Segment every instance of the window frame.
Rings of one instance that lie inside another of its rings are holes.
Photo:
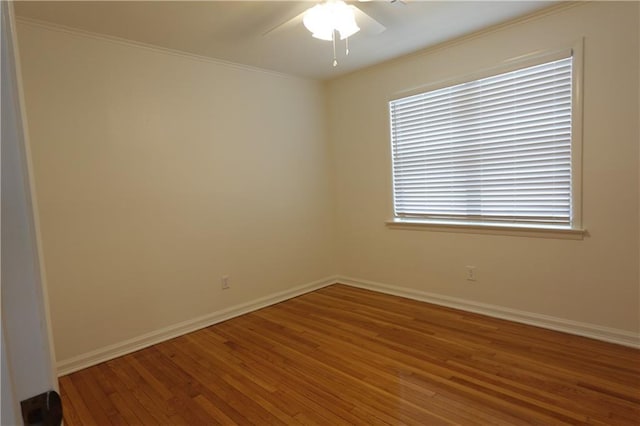
[[[386,221],[387,226],[394,229],[429,230],[448,232],[463,232],[559,238],[581,239],[587,234],[582,222],[582,158],[583,74],[584,39],[582,38],[565,47],[554,50],[538,51],[506,60],[496,67],[487,68],[476,72],[416,87],[395,93],[387,99],[387,116],[389,157],[390,195],[390,215],[392,219]],[[463,221],[453,221],[395,216],[395,189],[393,171],[393,147],[390,102],[411,96],[529,67],[572,56],[572,76],[571,171],[571,226],[541,225],[518,223],[498,223]]]

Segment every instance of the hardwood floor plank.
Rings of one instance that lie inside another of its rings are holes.
[[[95,367],[102,377],[110,383],[114,390],[109,396],[115,406],[122,412],[125,419],[130,418],[129,424],[153,424],[158,422],[148,411],[150,407],[146,404],[144,404],[144,400],[139,401],[135,394],[128,389],[124,383],[120,381],[105,362]],[[138,420],[124,413],[132,412]]]
[[[360,346],[354,344],[351,351],[341,352],[330,351],[331,354],[347,363],[353,363],[368,373],[366,377],[367,382],[381,388],[389,388],[392,383],[388,380],[382,380],[392,376],[398,383],[397,368],[389,372],[384,371],[383,365],[372,363],[376,356],[369,353]],[[426,388],[423,383],[415,385],[409,381],[400,379],[400,385],[408,391],[405,396],[408,400],[412,400],[417,404],[434,404],[428,399],[436,393]],[[444,407],[439,407],[439,414],[446,414],[450,418],[469,424],[477,417],[477,413],[467,416],[463,415],[464,410],[448,410]],[[308,326],[307,331],[317,341],[330,343],[322,332],[330,333],[330,329],[322,327],[322,331],[317,331]],[[531,388],[523,388],[527,391],[538,395],[542,394]],[[271,316],[278,317],[278,314],[268,314],[263,311],[262,316],[267,317]],[[310,321],[300,318],[301,323],[306,324]],[[387,356],[393,358],[393,353]],[[583,416],[578,419],[584,420]]]
[[[65,384],[65,391],[61,391],[61,399],[64,409],[65,424],[68,426],[81,425],[83,424],[83,421],[78,412],[67,392],[69,392],[69,388],[74,385],[70,382]],[[84,403],[80,400],[75,403],[79,406]],[[80,408],[80,411],[85,410],[89,411],[86,407]],[[85,419],[91,417],[89,413],[88,415],[85,415]],[[61,383],[65,377],[61,378]],[[90,423],[84,423],[86,424],[92,424]]]
[[[570,418],[576,412],[584,412],[584,415],[577,416],[575,420],[585,421],[585,417],[592,415],[600,415],[605,416],[609,413],[598,409],[598,405],[593,403],[586,406],[577,404],[573,399],[558,392],[551,394],[543,388],[520,381],[507,378],[491,373],[483,371],[476,366],[470,366],[457,361],[448,362],[458,371],[464,372],[466,377],[472,377],[478,381],[493,384],[495,388],[502,388],[511,390],[513,392],[526,394],[529,399],[537,401],[536,404],[547,405],[560,405],[567,408],[567,410],[560,408],[561,411],[565,411]]]
[[[183,346],[186,342],[186,338],[179,346],[175,341],[166,342],[167,349],[171,349],[173,355],[173,361],[182,369],[193,377],[202,377],[203,381],[203,386],[208,390],[207,394],[217,398],[221,402],[223,401],[233,409],[225,413],[233,413],[238,415],[241,423],[243,418],[247,421],[256,424],[278,424],[276,417],[263,409],[252,400],[251,395],[245,395],[239,392],[225,381],[222,371],[210,367],[204,368],[197,362],[201,355],[187,349]]]
[[[430,404],[430,399],[436,393],[423,386],[413,385],[411,382],[400,376],[397,369],[387,369],[379,363],[372,362],[377,356],[361,346],[355,345],[351,345],[346,349],[336,349],[331,346],[330,338],[327,338],[324,332],[330,334],[330,329],[315,330],[311,327],[307,327],[307,332],[315,340],[322,343],[326,343],[326,347],[318,351],[330,358],[340,359],[341,367],[344,372],[345,366],[349,366],[349,371],[362,370],[365,375],[362,379],[368,384],[381,389],[388,389],[398,385],[407,390],[403,397],[407,400],[421,406]],[[452,412],[448,411],[447,416],[460,416],[459,412]],[[301,323],[307,324],[307,320],[301,319]],[[269,316],[273,316],[272,312]],[[471,419],[463,419],[467,421]]]
[[[99,370],[94,374],[90,374],[86,371],[80,372],[79,376],[86,384],[86,390],[93,396],[95,401],[97,401],[101,411],[107,416],[112,424],[117,425],[127,424],[120,411],[114,405],[109,397],[109,393],[105,392],[105,385],[108,389],[108,381],[103,381]]]
[[[356,372],[353,376],[351,371],[345,371],[344,365],[336,362],[337,358],[323,358],[321,352],[317,350],[317,345],[313,345],[299,337],[295,339],[282,335],[283,330],[275,330],[265,321],[261,321],[260,333],[255,333],[250,325],[248,329],[252,335],[252,340],[265,339],[276,344],[272,350],[285,355],[288,359],[297,360],[296,364],[303,373],[311,372],[322,380],[324,386],[329,389],[338,389],[333,391],[341,395],[343,399],[359,404],[364,400],[369,403],[369,409],[384,418],[386,412],[391,412],[402,421],[412,421],[429,422],[433,424],[443,422],[440,417],[424,408],[404,400],[398,402],[389,396],[386,390],[372,386],[365,381],[362,373]],[[413,410],[406,409],[406,405],[413,405]],[[314,349],[308,354],[309,349]]]
[[[127,425],[138,424],[143,424],[145,421],[144,417],[139,417],[128,405],[124,399],[122,395],[116,392],[117,393],[110,394],[109,398],[116,408],[121,415],[124,421],[123,424],[129,424]],[[151,419],[146,420],[151,422]]]
[[[130,355],[114,360],[108,362],[107,365],[110,369],[132,394],[141,407],[143,407],[154,420],[154,423],[165,425],[177,423],[186,424],[186,422],[173,408],[169,402],[165,400],[139,376],[135,370],[131,368],[126,359],[132,355]]]
[[[209,419],[209,414],[192,398],[201,394],[203,387],[196,379],[180,377],[178,375],[178,368],[172,363],[164,363],[163,357],[151,347],[152,350],[139,352],[134,355],[139,365],[138,369],[142,374],[144,369],[143,377],[151,376],[158,383],[163,384],[164,389],[170,389],[170,394],[167,399],[174,410],[177,413],[189,424],[205,424]]]
[[[346,402],[333,393],[333,389],[325,388],[324,384],[311,375],[300,370],[294,365],[287,362],[284,358],[280,359],[271,350],[271,346],[263,349],[258,343],[247,339],[241,339],[250,343],[246,344],[239,342],[234,345],[234,350],[258,371],[263,373],[265,377],[272,375],[277,371],[282,383],[274,394],[276,399],[296,404],[299,410],[304,410],[305,418],[310,418],[322,424],[340,424],[357,422],[358,418],[351,414],[354,406]],[[320,405],[314,401],[321,401],[324,405]]]
[[[60,378],[65,421],[69,425],[159,425],[246,425],[250,424],[299,425],[335,425],[352,424],[375,425],[429,425],[448,424],[481,425],[559,424],[640,425],[640,350],[634,349],[347,286],[333,285]]]
[[[251,394],[253,402],[257,404],[265,410],[273,415],[285,424],[293,422],[292,417],[297,413],[296,409],[291,407],[287,404],[274,400],[274,404],[268,400],[272,399],[272,392],[261,387],[259,381],[253,380],[256,376],[251,374],[246,367],[240,371],[237,369],[232,369],[226,372],[222,376],[222,380],[237,392],[243,395]],[[187,336],[187,344],[186,348],[194,353],[203,352],[211,356],[212,354],[207,345],[201,343],[193,336]],[[210,364],[205,357],[198,359],[198,363],[205,368],[210,368]]]
[[[82,396],[83,400],[97,424],[103,425],[120,424],[119,420],[112,422],[110,418],[114,414],[114,409],[102,391],[99,385],[94,382],[90,373],[85,370],[80,372],[72,378],[73,383]]]
[[[213,403],[208,399],[202,395],[197,395],[194,399],[197,403],[201,405],[209,414],[213,423],[221,425],[238,425],[233,419],[228,416]]]

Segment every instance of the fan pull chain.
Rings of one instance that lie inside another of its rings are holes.
[[[334,30],[332,34],[333,52],[333,66],[336,67],[338,63],[337,60],[336,51],[335,32]]]
[[[348,56],[349,54],[349,45],[348,40],[349,40],[348,36],[345,40],[346,44],[346,48],[345,55]]]

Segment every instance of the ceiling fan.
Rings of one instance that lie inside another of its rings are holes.
[[[303,23],[306,28],[310,31],[312,36],[321,40],[331,41],[333,45],[333,67],[337,66],[336,47],[336,39],[345,40],[345,54],[349,55],[348,38],[360,31],[367,35],[376,35],[385,31],[386,27],[375,19],[363,11],[356,4],[360,2],[365,3],[374,3],[369,0],[348,1],[340,0],[323,0],[310,7],[292,18],[277,25],[264,33],[265,36],[271,33],[280,31]],[[389,0],[388,3],[395,4],[405,4],[405,0]]]

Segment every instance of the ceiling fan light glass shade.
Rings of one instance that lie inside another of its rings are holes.
[[[312,33],[313,37],[318,39],[328,41],[332,41],[333,37],[333,30],[328,31],[320,32],[320,31]]]
[[[359,31],[360,29],[354,21],[350,23],[349,22],[345,22],[344,24],[339,27],[337,27],[337,29],[340,34],[340,39],[344,39],[351,36]]]
[[[303,19],[304,26],[313,34],[324,34],[333,31],[330,22],[330,17],[324,4],[318,4],[305,12]]]
[[[346,5],[344,2],[340,1],[336,3],[333,15],[333,26],[340,34],[340,38],[344,39],[358,32],[360,29],[357,24],[355,19],[355,15],[351,7]]]
[[[306,11],[303,18],[303,22],[305,26],[313,35],[313,37],[330,41],[332,40],[334,31],[339,31],[341,40],[358,32],[360,28],[357,26],[354,13],[343,1],[339,0],[335,1],[331,0],[315,6]]]

